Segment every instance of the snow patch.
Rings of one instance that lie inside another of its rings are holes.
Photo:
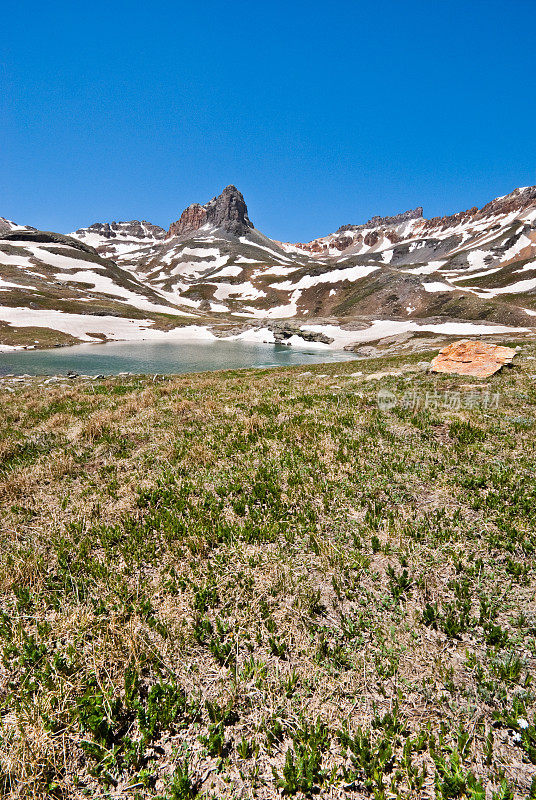
[[[415,268],[409,269],[403,269],[404,273],[419,275],[427,275],[437,271],[447,262],[443,261],[438,261],[429,261],[426,265]]]
[[[514,333],[527,332],[528,328],[518,328],[496,325],[484,325],[473,323],[417,323],[412,321],[374,320],[368,328],[354,331],[346,330],[334,325],[302,325],[303,329],[325,334],[333,340],[331,347],[337,349],[343,348],[347,345],[373,341],[387,337],[411,331],[428,331],[441,334],[447,334],[461,336],[474,335]]]
[[[237,266],[229,266],[225,267],[217,272],[210,275],[211,280],[217,277],[235,277],[239,275],[243,272],[242,268]]]
[[[261,245],[248,239],[247,237],[240,237],[239,241],[244,244],[246,244],[253,248],[262,250],[266,251],[279,260],[285,262],[285,261],[290,262],[291,260],[272,249],[267,246]]]
[[[217,287],[214,297],[219,300],[223,300],[233,296],[239,296],[241,299],[250,300],[261,298],[266,296],[265,292],[257,289],[249,282],[245,282],[240,284],[222,284]]]
[[[531,291],[536,288],[536,278],[532,278],[514,283],[504,287],[489,289],[473,290],[481,297],[493,297],[504,294],[514,294]]]
[[[424,290],[430,293],[446,291],[455,291],[457,288],[450,285],[439,281],[434,282],[424,282],[422,285]]]
[[[216,258],[222,255],[221,254],[220,250],[216,248],[192,248],[186,247],[181,250],[183,255],[193,256],[205,258]]]
[[[353,281],[358,280],[375,271],[379,268],[375,266],[357,266],[344,269],[336,270],[313,276],[309,275],[302,277],[295,285],[289,281],[282,283],[272,285],[272,288],[287,290],[304,289],[323,283],[336,283],[344,281]]]
[[[266,328],[259,328],[257,329],[253,329],[247,330],[239,334],[227,337],[230,340],[238,340],[250,342],[267,343],[275,343],[276,340],[272,331]]]
[[[117,340],[175,339],[213,339],[216,337],[205,327],[193,325],[176,328],[170,331],[162,331],[154,328],[151,320],[138,320],[108,316],[98,316],[68,313],[51,310],[44,311],[25,308],[0,307],[0,320],[18,327],[41,327],[69,334],[83,341],[100,341],[99,334],[104,334],[108,339]]]

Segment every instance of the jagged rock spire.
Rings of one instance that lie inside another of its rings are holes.
[[[219,196],[215,197],[204,205],[194,203],[184,210],[179,220],[171,225],[168,232],[168,237],[189,235],[207,223],[216,228],[222,228],[229,232],[238,236],[246,233],[254,227],[249,219],[247,207],[242,194],[234,185],[228,185]]]

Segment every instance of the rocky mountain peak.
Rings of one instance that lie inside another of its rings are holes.
[[[388,226],[400,224],[404,222],[416,219],[421,219],[423,216],[423,207],[418,207],[396,215],[383,217],[377,216],[372,217],[367,224],[367,226],[378,227]]]
[[[230,233],[239,236],[245,234],[254,227],[249,219],[247,207],[242,194],[234,185],[229,185],[217,196],[204,205],[193,203],[184,210],[179,220],[175,222],[170,226],[167,237],[182,236],[191,234],[207,223],[216,228],[222,228]]]
[[[478,214],[478,217],[492,216],[498,214],[503,214],[523,209],[536,203],[536,186],[527,186],[518,188],[506,195],[493,200],[482,208]]]
[[[193,233],[205,224],[207,220],[207,212],[205,207],[197,203],[193,203],[183,211],[179,220],[171,224],[167,234],[167,238],[187,235]]]

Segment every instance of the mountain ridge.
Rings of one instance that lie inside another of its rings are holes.
[[[66,275],[48,274],[49,308],[63,309],[60,287],[68,287],[73,314],[94,315],[89,309],[97,302],[123,317],[135,306],[138,314],[147,311],[147,326],[136,329],[139,336],[161,324],[160,314],[190,317],[195,324],[220,333],[238,328],[243,332],[273,329],[276,320],[294,320],[294,325],[334,325],[345,331],[368,328],[377,335],[377,323],[391,321],[411,329],[464,322],[485,334],[497,324],[524,331],[534,328],[536,312],[536,187],[521,187],[484,205],[446,216],[424,219],[422,206],[391,216],[373,216],[366,224],[342,226],[332,233],[305,243],[280,242],[266,236],[252,224],[243,195],[232,183],[205,204],[191,203],[167,229],[144,220],[94,223],[69,235],[42,232],[0,218],[0,306],[0,327],[10,314],[1,309],[23,303],[12,285],[18,251],[21,270],[59,258],[50,248],[68,249],[72,264],[64,263]],[[28,303],[43,289],[43,274],[40,283],[28,287]],[[75,263],[81,259],[94,260],[92,270]],[[109,330],[103,330],[100,339],[109,338]],[[72,297],[73,285],[78,283],[78,291]]]

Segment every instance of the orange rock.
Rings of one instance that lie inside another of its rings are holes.
[[[183,211],[179,220],[171,224],[167,234],[166,238],[183,235],[183,234],[192,233],[200,228],[206,222],[207,212],[204,207],[197,203],[193,203]]]
[[[479,341],[461,340],[445,346],[431,362],[431,372],[448,373],[463,375],[468,375],[485,378],[491,376],[505,365],[511,363],[516,353],[515,349],[503,346],[495,345]]]

